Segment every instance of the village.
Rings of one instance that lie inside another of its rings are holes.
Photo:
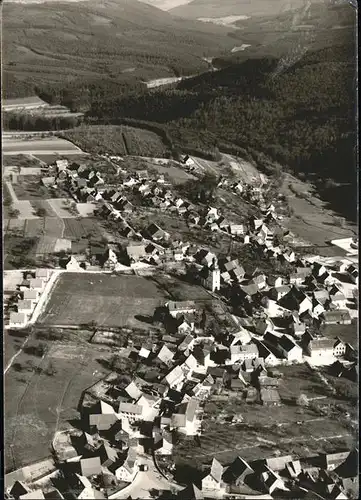
[[[357,240],[349,237],[346,250],[333,258],[299,251],[291,245],[293,235],[281,225],[288,211],[281,194],[269,200],[269,180],[262,174],[253,183],[219,177],[214,188],[229,192],[256,208],[254,214],[242,222],[232,220],[207,199],[199,203],[177,195],[165,175],[142,170],[128,172],[122,168],[121,158],[111,156],[109,160],[119,167],[120,179],[113,188],[104,174],[79,163],[61,159],[49,166],[50,175],[41,179],[45,185],[68,192],[76,203],[92,205],[95,214],[117,228],[123,243],[103,243],[78,252],[63,251],[56,256],[53,267],[21,270],[15,291],[5,305],[5,329],[20,329],[34,325],[43,314],[60,277],[68,274],[76,281],[78,275],[127,276],[167,277],[204,289],[207,299],[165,300],[154,309],[149,321],[158,331],[140,340],[131,334],[124,343],[119,329],[96,325],[94,335],[98,343],[114,346],[115,357],[125,365],[130,359],[133,369],[123,371],[114,363],[109,374],[87,389],[79,405],[79,420],[74,428],[57,432],[51,444],[55,469],[29,481],[14,471],[5,478],[8,499],[73,498],[177,498],[186,500],[216,498],[354,498],[357,491],[357,447],[309,456],[279,455],[248,460],[236,453],[233,460],[225,464],[213,455],[196,478],[184,483],[176,479],[180,465],[171,460],[182,439],[202,440],[207,420],[205,405],[212,397],[233,396],[244,406],[278,407],[284,404],[278,386],[288,383],[281,371],[305,367],[322,379],[324,370],[337,379],[354,382],[358,380],[357,346],[340,335],[329,335],[329,331],[355,328],[358,315],[358,277]],[[152,210],[176,216],[195,232],[206,231],[215,237],[225,235],[229,251],[216,252],[214,246],[176,239],[170,230],[155,221],[140,227],[134,214],[144,211],[152,217]],[[265,267],[244,265],[242,250],[246,249]],[[302,392],[293,395],[296,405],[308,408],[311,402]],[[187,155],[182,161],[184,170],[194,174],[197,166]],[[242,412],[227,416],[233,425],[243,425]],[[342,418],[352,427],[352,418],[343,412]],[[336,240],[331,243],[337,248],[345,243]]]

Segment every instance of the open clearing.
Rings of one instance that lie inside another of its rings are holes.
[[[67,273],[60,276],[59,280],[39,321],[40,323],[48,325],[80,325],[95,321],[99,326],[118,327],[127,326],[137,328],[146,328],[147,324],[137,319],[136,315],[153,315],[155,308],[166,301],[167,295],[163,289],[157,287],[155,283],[142,277],[128,276],[103,275],[90,273]]]
[[[50,447],[55,431],[69,428],[68,420],[78,417],[77,408],[82,392],[99,379],[104,371],[96,359],[106,357],[106,353],[99,354],[99,351],[86,344],[76,344],[64,346],[67,353],[71,347],[72,357],[62,355],[62,345],[54,344],[42,358],[24,353],[20,354],[5,376],[5,419],[7,423],[5,433],[5,464],[7,470],[39,460],[50,454]]]

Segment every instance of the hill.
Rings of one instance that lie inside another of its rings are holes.
[[[305,5],[305,0],[242,0],[192,0],[191,2],[176,7],[170,10],[171,13],[188,19],[209,18],[217,18],[229,16],[235,16],[242,15],[251,17],[261,15],[274,15],[288,10],[292,10]],[[321,0],[312,0],[315,1],[323,1]]]
[[[266,58],[250,59],[242,63],[233,63],[221,70],[208,73],[182,81],[177,87],[132,95],[93,106],[90,114],[93,119],[107,120],[126,117],[160,123],[172,139],[174,149],[191,149],[211,153],[218,149],[233,153],[246,151],[260,165],[278,162],[282,167],[312,181],[324,195],[337,195],[335,199],[343,213],[350,208],[349,216],[355,218],[355,194],[353,188],[356,171],[354,149],[356,142],[355,106],[356,102],[355,81],[355,45],[346,40],[345,44],[309,52],[290,64],[285,64],[284,60],[270,57]]]
[[[17,97],[17,88],[22,86],[20,93],[24,92],[24,82],[33,87],[43,87],[48,84],[63,86],[70,82],[80,82],[86,80],[107,80],[128,85],[154,78],[198,73],[207,69],[207,63],[203,60],[204,56],[222,56],[231,49],[233,42],[225,28],[177,18],[155,7],[133,0],[107,0],[100,2],[62,3],[52,2],[25,5],[16,3],[6,3],[2,6],[3,16],[3,72],[5,83],[12,80],[17,85],[5,85],[5,97]]]

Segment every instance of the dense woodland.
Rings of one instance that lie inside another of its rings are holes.
[[[355,132],[355,73],[352,44],[309,53],[290,68],[280,69],[280,61],[274,58],[250,60],[215,72],[209,72],[192,79],[184,80],[175,88],[128,94],[123,97],[92,104],[89,114],[92,118],[104,120],[125,117],[158,122],[166,129],[176,145],[205,150],[217,147],[231,151],[233,147],[240,147],[252,154],[260,152],[299,174],[309,176],[322,187],[328,179],[329,188],[333,182],[350,183],[355,179],[355,162],[354,149],[356,137]]]

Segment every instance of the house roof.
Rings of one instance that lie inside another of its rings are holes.
[[[126,413],[130,413],[134,415],[141,415],[143,410],[141,406],[134,404],[121,402],[119,405],[118,412],[118,413],[122,413],[122,412]]]
[[[335,342],[333,338],[328,338],[324,337],[322,338],[317,338],[310,341],[310,346],[313,350],[318,349],[320,350],[325,349],[333,350],[333,349]]]
[[[31,278],[29,281],[30,287],[33,288],[42,288],[44,284],[42,279],[38,278]]]
[[[193,301],[176,301],[178,302],[173,301],[169,301],[168,303],[168,307],[170,312],[174,312],[184,310],[195,310],[196,308],[196,303]]]
[[[127,254],[129,258],[138,258],[146,256],[146,249],[145,245],[129,245],[126,249]]]
[[[323,314],[323,318],[326,320],[338,320],[336,321],[347,319],[351,319],[350,312],[346,309],[337,309],[339,310],[325,311]]]
[[[25,323],[26,319],[26,317],[24,313],[12,312],[10,312],[10,323],[17,324],[21,324]]]
[[[20,500],[40,500],[45,499],[43,492],[41,489],[37,489],[37,490],[32,491],[24,494],[19,497]]]
[[[86,476],[87,477],[94,475],[100,474],[101,472],[101,461],[99,456],[95,456],[97,457],[85,458],[80,460],[80,466],[82,475]]]

